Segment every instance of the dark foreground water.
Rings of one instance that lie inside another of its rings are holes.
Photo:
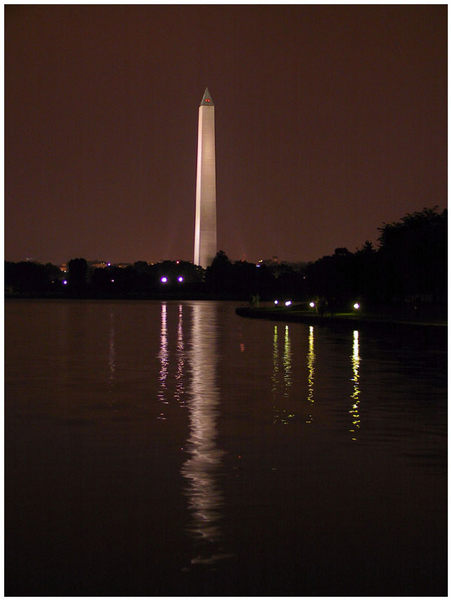
[[[6,303],[6,411],[5,415],[6,595],[446,595],[446,336],[420,328],[399,333],[352,331],[242,319],[234,314],[234,304],[201,302],[11,301]]]

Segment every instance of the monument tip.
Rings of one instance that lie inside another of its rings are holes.
[[[214,104],[210,93],[207,86],[207,88],[205,90],[204,94],[201,101],[201,106],[205,105],[206,106],[214,106]]]

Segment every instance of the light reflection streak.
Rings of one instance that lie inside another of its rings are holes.
[[[184,372],[185,356],[183,334],[183,305],[179,304],[178,309],[177,339],[176,348],[176,355],[177,359],[175,379],[176,379],[176,385],[174,395],[174,399],[182,405],[181,399],[182,400],[184,393],[184,385],[183,378]]]
[[[159,381],[160,385],[158,395],[158,399],[167,405],[169,403],[165,399],[165,394],[167,386],[166,379],[167,381],[169,362],[168,337],[167,326],[167,303],[161,303],[161,318],[160,341],[160,349],[159,356],[160,362]]]
[[[271,380],[272,382],[272,392],[274,397],[273,414],[273,424],[287,424],[296,416],[287,408],[280,408],[278,405],[281,399],[288,400],[290,388],[292,384],[292,356],[290,336],[288,325],[285,325],[284,333],[284,337],[279,340],[279,330],[277,325],[274,325],[273,340],[273,368]],[[279,350],[279,345],[283,340],[283,353],[281,357]]]
[[[291,345],[289,333],[289,328],[287,324],[285,327],[284,354],[283,358],[284,374],[284,394],[287,398],[291,385]]]
[[[217,475],[222,463],[223,452],[217,447],[217,421],[219,414],[220,397],[217,382],[217,308],[214,304],[201,306],[194,304],[192,316],[192,337],[188,355],[191,363],[192,375],[189,406],[190,433],[187,444],[189,456],[182,468],[182,474],[187,482],[186,491],[191,517],[188,530],[196,541],[196,556],[191,560],[191,564],[212,564],[226,556],[218,544],[223,535],[219,524],[222,518],[223,495],[218,485]]]
[[[351,380],[353,383],[353,392],[351,396],[352,407],[349,411],[352,417],[352,428],[348,430],[351,432],[353,441],[357,441],[357,435],[360,428],[360,421],[359,406],[360,402],[359,371],[360,358],[359,347],[359,332],[356,330],[353,331],[353,349],[351,357],[351,361],[353,376]]]
[[[314,390],[315,360],[314,335],[314,327],[309,325],[308,353],[307,354],[307,371],[308,369],[307,382],[308,389],[307,396],[307,401],[312,404],[314,403]],[[307,418],[306,423],[311,423],[313,419],[312,415],[308,414]]]
[[[274,324],[273,341],[273,370],[271,379],[272,381],[272,392],[274,393],[277,391],[278,381],[279,363],[278,365],[279,360],[278,353],[278,326]]]

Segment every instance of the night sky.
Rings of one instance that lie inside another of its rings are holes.
[[[193,259],[198,106],[207,85],[215,103],[216,135],[218,246],[233,260],[277,257],[289,261],[315,260],[341,246],[353,251],[368,239],[376,243],[379,226],[427,206],[447,206],[447,5],[392,6],[221,5],[90,5],[5,6],[5,259],[60,263],[76,257],[122,262]]]

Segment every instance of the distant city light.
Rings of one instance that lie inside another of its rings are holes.
[[[356,311],[357,310],[360,308],[360,304],[357,302],[356,301],[353,305],[353,307]]]
[[[257,268],[261,267],[261,264],[257,264],[256,266]]]
[[[162,282],[160,283],[166,283],[168,282],[168,278],[166,276],[162,276],[164,277],[161,277],[160,281]]]
[[[286,302],[285,300],[285,306],[289,306],[293,303],[292,302],[291,300],[287,300]]]
[[[315,308],[315,302],[311,301],[309,304],[309,305],[311,308]]]
[[[108,261],[107,266],[110,267],[111,265],[110,261],[109,263]]]
[[[276,300],[274,300],[274,304],[277,305],[279,304],[279,302],[276,298]]]
[[[63,280],[62,284],[63,282],[63,285],[67,285],[68,283],[68,281],[67,280]]]
[[[184,277],[183,276],[179,276],[178,278],[178,282],[182,283],[184,281]]]

